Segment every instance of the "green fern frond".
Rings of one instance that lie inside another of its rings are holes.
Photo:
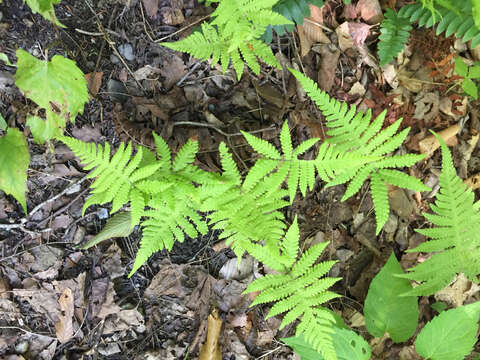
[[[331,337],[332,329],[335,320],[331,314],[320,306],[326,302],[340,296],[327,289],[337,282],[340,278],[323,277],[335,263],[335,261],[322,262],[312,267],[313,263],[317,260],[328,243],[320,243],[307,250],[296,264],[291,269],[286,268],[282,274],[270,275],[257,279],[248,286],[244,293],[262,291],[249,306],[270,302],[275,303],[267,315],[267,318],[285,313],[280,329],[300,318],[300,323],[297,328],[297,334],[304,334],[307,342],[322,354],[325,359],[336,359],[336,355]],[[284,240],[284,247],[286,251],[286,256],[298,255],[298,225],[295,219]]]
[[[380,28],[380,33],[378,45],[378,55],[380,59],[380,66],[383,66],[391,62],[403,49],[409,38],[412,27],[409,20],[403,17],[399,16],[396,12],[389,8],[387,8],[384,19],[381,23]]]
[[[137,192],[132,193],[132,190],[137,182],[141,181],[152,175],[160,167],[159,164],[147,165],[143,167],[139,167],[142,157],[142,151],[141,147],[132,158],[132,146],[130,142],[126,147],[122,144],[111,159],[110,148],[108,144],[104,146],[91,143],[85,143],[76,139],[61,136],[60,140],[70,147],[85,165],[84,168],[87,170],[95,169],[87,176],[96,180],[91,184],[92,194],[83,206],[82,216],[89,205],[98,204],[103,204],[114,201],[112,208],[112,213],[118,210],[134,197],[137,205],[140,198]],[[133,215],[132,222],[132,227],[136,225],[141,215],[140,211],[136,211]]]
[[[259,0],[255,1],[243,0],[223,0],[218,3],[216,10],[211,14],[212,22],[201,24],[201,32],[195,32],[185,39],[174,43],[160,43],[162,45],[178,51],[186,52],[202,60],[211,59],[212,65],[220,61],[223,70],[225,72],[231,60],[239,80],[243,72],[245,62],[255,74],[259,74],[260,68],[257,58],[261,58],[267,64],[274,67],[281,67],[270,48],[260,39],[269,25],[280,25],[292,23],[287,19],[271,9],[279,0]]]
[[[291,267],[297,258],[299,246],[299,231],[297,217],[296,215],[292,224],[285,235],[283,243],[283,247],[285,250],[286,266]]]
[[[407,273],[400,276],[419,282],[421,284],[404,295],[431,295],[448,285],[457,274],[462,273],[473,282],[478,282],[477,276],[480,272],[480,264],[478,260],[480,253],[480,203],[474,201],[474,192],[466,186],[456,174],[451,155],[443,139],[436,135],[441,144],[442,158],[442,172],[439,178],[440,190],[432,207],[434,214],[423,214],[435,227],[428,229],[415,229],[420,233],[432,239],[422,244],[408,252],[433,252],[432,257],[412,268]]]
[[[475,21],[473,16],[472,5],[472,1],[462,1],[455,4],[455,8],[447,8],[437,3],[435,7],[435,12],[419,3],[406,5],[399,12],[398,16],[408,19],[411,23],[418,21],[419,26],[431,27],[437,24],[436,35],[439,35],[445,32],[445,38],[453,34],[464,42],[471,41],[471,47],[473,48],[480,45],[480,29],[475,25]]]
[[[371,122],[371,111],[365,113],[357,112],[355,106],[349,106],[330,97],[325,91],[321,91],[312,80],[295,70],[290,70],[294,75],[310,97],[322,112],[326,119],[327,133],[330,137],[326,140],[331,147],[323,144],[320,148],[316,163],[318,173],[322,180],[327,181],[327,187],[349,182],[342,201],[346,200],[359,191],[364,182],[371,178],[375,183],[371,187],[377,223],[377,235],[385,223],[389,213],[389,203],[384,201],[387,183],[413,189],[424,192],[426,188],[418,179],[405,174],[397,179],[393,176],[400,172],[390,172],[395,168],[410,166],[422,159],[425,155],[389,155],[401,146],[408,134],[409,128],[398,132],[402,119],[398,120],[386,128],[382,130],[386,109]]]

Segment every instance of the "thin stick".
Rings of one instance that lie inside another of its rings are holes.
[[[210,17],[210,15],[208,15],[203,17],[189,25],[185,26],[187,27],[182,28],[177,31],[170,34],[166,36],[156,40],[153,41],[157,43],[160,42],[161,42],[181,32],[182,32],[191,27],[198,24],[199,23]]]

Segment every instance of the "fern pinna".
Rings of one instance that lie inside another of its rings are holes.
[[[357,111],[355,106],[349,106],[330,97],[325,91],[321,91],[313,81],[298,71],[291,70],[306,92],[326,117],[327,133],[329,137],[325,143],[333,147],[333,151],[339,154],[338,159],[347,161],[335,169],[335,176],[322,176],[322,171],[318,170],[320,177],[327,182],[327,187],[349,182],[342,201],[346,200],[358,192],[364,182],[370,177],[370,186],[377,222],[377,235],[388,219],[389,211],[387,184],[419,191],[425,191],[429,189],[418,179],[408,175],[395,168],[408,167],[422,159],[424,155],[409,154],[405,155],[391,155],[391,153],[399,148],[408,134],[409,128],[398,132],[402,119],[399,119],[391,125],[382,130],[386,109],[371,122],[371,111],[364,113]],[[318,157],[315,163],[317,170],[322,164],[322,159]]]
[[[259,74],[260,68],[257,58],[261,58],[266,63],[275,67],[281,67],[270,48],[260,39],[269,25],[284,25],[292,22],[271,9],[279,0],[223,0],[218,2],[218,6],[211,16],[213,20],[211,23],[203,23],[200,31],[195,32],[185,39],[172,43],[160,43],[162,45],[178,51],[182,51],[202,60],[211,59],[212,65],[220,62],[224,73],[231,61],[239,80],[244,71],[244,61],[255,74]]]
[[[381,24],[380,29],[381,34],[378,39],[378,54],[380,61],[380,66],[383,66],[391,62],[403,49],[409,38],[412,27],[409,20],[399,15],[391,9],[387,8],[384,19]]]
[[[299,251],[299,231],[296,217],[292,224],[286,233],[281,245],[281,253],[277,252],[270,255],[267,249],[263,248],[257,252],[265,254],[262,258],[262,262],[270,268],[278,272],[278,274],[271,274],[255,280],[248,286],[244,293],[261,291],[250,306],[271,302],[275,302],[265,318],[285,313],[281,324],[280,329],[293,322],[297,319],[301,319],[296,329],[296,336],[304,335],[306,341],[322,354],[324,359],[333,360],[337,358],[331,335],[334,331],[335,317],[321,305],[332,299],[340,297],[340,295],[327,290],[341,278],[324,277],[335,263],[337,261],[327,261],[314,264],[327,246],[328,242],[319,243],[313,246],[301,255],[300,259],[296,262]],[[258,248],[262,245],[254,245]]]
[[[445,38],[454,35],[464,42],[471,41],[471,47],[473,48],[480,45],[480,27],[475,23],[480,23],[478,16],[474,15],[472,1],[468,0],[456,2],[448,0],[443,1],[431,0],[421,0],[421,1],[403,6],[397,13],[390,9],[386,9],[385,18],[381,24],[381,34],[379,38],[378,51],[381,67],[394,59],[401,51],[409,38],[410,25],[417,21],[419,26],[428,28],[436,25],[436,36],[445,33]]]
[[[473,48],[480,45],[480,30],[475,24],[472,9],[472,1],[466,1],[456,2],[447,8],[441,5],[449,2],[436,3],[433,10],[418,3],[404,6],[399,12],[399,16],[409,19],[411,23],[417,21],[419,26],[431,27],[437,24],[436,32],[437,36],[445,32],[445,38],[453,34],[464,42],[471,41],[471,47]]]
[[[442,158],[442,172],[439,178],[440,190],[436,197],[436,202],[430,206],[434,213],[423,213],[426,219],[436,226],[426,229],[416,229],[416,231],[433,239],[421,244],[408,252],[424,252],[433,253],[430,258],[412,268],[405,274],[399,276],[419,282],[420,284],[405,295],[431,295],[447,286],[457,274],[462,273],[474,282],[478,282],[477,276],[480,272],[480,219],[480,201],[475,202],[473,190],[466,186],[456,174],[451,155],[443,139],[437,136],[441,144]]]

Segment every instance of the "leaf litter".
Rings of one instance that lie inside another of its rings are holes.
[[[183,359],[188,353],[216,360],[219,353],[241,359],[263,356],[268,359],[294,359],[291,349],[277,344],[279,339],[293,334],[279,330],[279,318],[264,320],[265,308],[248,310],[252,298],[240,295],[253,278],[270,271],[244,258],[240,270],[231,251],[218,243],[218,233],[176,244],[171,254],[161,253],[155,256],[146,268],[129,279],[125,276],[138,247],[139,228],[126,237],[96,243],[96,237],[104,229],[106,208],[95,208],[82,219],[81,208],[87,195],[85,182],[70,188],[84,174],[70,151],[58,144],[51,157],[43,146],[28,144],[32,165],[28,173],[27,208],[41,207],[31,215],[23,213],[12,197],[0,194],[0,225],[20,225],[12,228],[0,227],[2,254],[0,258],[0,326],[4,327],[0,341],[0,355],[28,359],[54,359],[61,349],[67,354],[144,359]],[[102,38],[74,31],[75,27],[95,34],[99,29],[89,9],[79,3],[60,6],[69,37],[86,48],[69,47],[83,72],[87,74],[91,99],[84,112],[67,130],[77,138],[100,143],[107,141],[117,146],[119,139],[153,147],[152,130],[157,132],[176,150],[191,137],[198,138],[201,151],[197,161],[202,168],[216,172],[220,166],[215,150],[222,140],[232,144],[242,169],[251,166],[252,154],[238,134],[240,130],[258,131],[265,140],[276,137],[281,121],[288,116],[295,125],[291,136],[298,141],[314,136],[325,138],[322,118],[286,71],[263,72],[258,78],[246,76],[238,82],[232,73],[222,74],[217,68],[160,47],[153,41],[178,32],[181,38],[187,35],[197,21],[212,11],[189,1],[164,1],[150,0],[119,2],[112,0],[97,4],[99,12],[122,14],[108,28],[120,53],[128,60],[128,69],[107,46],[101,51]],[[333,96],[376,114],[387,108],[387,121],[403,117],[403,125],[412,127],[407,147],[432,155],[425,163],[407,170],[435,185],[439,160],[434,150],[438,145],[427,130],[434,129],[450,144],[463,177],[475,188],[480,187],[480,151],[477,146],[480,123],[464,121],[471,114],[465,96],[446,92],[456,80],[452,70],[452,39],[436,40],[424,49],[425,39],[440,38],[416,31],[396,63],[379,69],[369,44],[379,35],[375,26],[383,16],[378,0],[362,0],[341,9],[311,7],[311,16],[296,33],[279,39],[282,63],[303,70]],[[305,218],[302,230],[306,249],[319,241],[331,240],[330,258],[340,260],[332,271],[344,278],[339,289],[346,297],[332,306],[353,326],[362,331],[366,328],[359,302],[363,301],[371,281],[393,249],[400,252],[425,240],[411,230],[421,225],[420,213],[428,208],[434,193],[413,193],[393,188],[388,191],[393,207],[384,232],[376,239],[371,214],[372,200],[366,188],[360,196],[338,206],[343,187],[320,191],[294,203],[293,209]],[[4,42],[10,52],[19,47],[38,52],[37,42],[47,49],[55,35],[44,21],[17,24],[13,15],[22,9],[13,4],[0,21],[0,29],[7,25],[13,29]],[[24,107],[23,95],[13,87],[10,70],[2,67],[0,75],[0,112],[10,126],[23,125],[32,111]],[[478,297],[478,289],[460,276],[435,299],[456,306]],[[393,345],[386,337],[371,343],[378,359],[390,356],[406,359],[417,358],[411,344]],[[420,300],[420,321],[431,320],[430,299]],[[400,265],[410,266],[424,260],[419,254],[403,254]],[[91,240],[96,246],[81,251],[74,246]],[[60,46],[52,43],[51,55],[64,52]],[[22,198],[13,186],[10,194]],[[35,36],[23,38],[21,31]],[[478,49],[471,53],[478,58]]]

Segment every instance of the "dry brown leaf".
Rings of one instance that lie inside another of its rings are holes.
[[[332,47],[332,48],[328,45],[324,45],[320,47],[320,53],[321,57],[320,64],[318,72],[318,81],[319,87],[327,92],[331,90],[333,86],[335,78],[335,73],[338,63],[340,55],[340,50],[337,48]]]
[[[303,57],[307,55],[311,49],[313,44],[312,40],[305,34],[304,27],[303,25],[298,25],[297,28],[299,38],[300,42],[300,56]]]
[[[85,81],[86,79],[88,89],[91,95],[94,97],[98,94],[100,88],[102,83],[102,80],[103,72],[99,72],[93,73],[94,72],[86,74],[85,75]]]
[[[219,345],[219,339],[222,326],[222,321],[219,317],[217,309],[214,309],[208,318],[208,324],[207,337],[205,342],[200,351],[199,360],[221,360],[222,357]]]
[[[359,0],[357,4],[357,11],[360,15],[362,19],[366,21],[369,24],[376,24],[381,22],[383,18],[383,13],[380,4],[378,0]]]
[[[57,338],[61,343],[65,343],[71,339],[74,334],[73,326],[74,304],[74,298],[72,290],[70,288],[66,288],[60,297],[58,301],[61,311],[60,310],[59,320],[56,324],[56,332]]]
[[[160,10],[163,19],[162,19],[165,24],[173,26],[182,24],[183,23],[185,19],[181,9],[174,8],[170,7],[162,7]]]
[[[5,299],[9,299],[10,297],[10,292],[9,294],[10,288],[9,284],[6,278],[2,277],[0,277],[0,298]]]
[[[472,188],[472,190],[476,190],[476,189],[480,188],[480,173],[478,173],[474,175],[465,180],[464,183],[468,186]]]
[[[321,27],[316,24],[311,18],[306,18],[304,24],[297,27],[300,40],[301,52],[302,57],[308,54],[311,48],[314,43],[320,43],[325,44],[330,43],[330,41],[323,31]]]
[[[370,30],[371,26],[367,24],[361,23],[352,22],[348,22],[348,26],[350,35],[352,37],[354,45],[358,47],[360,47],[364,45],[366,39],[370,33]]]
[[[419,148],[421,153],[427,154],[427,157],[431,156],[436,149],[440,147],[440,143],[439,142],[434,135],[430,135],[424,139],[419,142]],[[453,143],[450,142],[454,139],[456,143],[456,135],[459,131],[459,126],[460,125],[456,124],[452,126],[437,133],[448,145]]]
[[[149,17],[153,19],[156,18],[157,13],[159,6],[159,0],[142,0],[143,4],[145,8],[145,11]]]

